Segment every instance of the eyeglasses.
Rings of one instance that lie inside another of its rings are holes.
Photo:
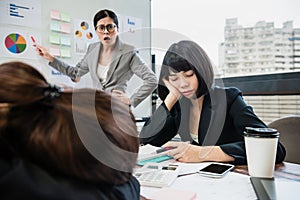
[[[107,24],[109,25],[104,26],[106,25],[100,25],[96,26],[96,30],[101,33],[104,33],[106,29],[109,33],[113,33],[114,32],[116,27],[118,26],[114,24]]]

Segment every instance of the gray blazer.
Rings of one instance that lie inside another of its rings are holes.
[[[157,84],[157,79],[155,75],[138,54],[134,47],[130,45],[123,43],[117,36],[115,51],[114,49],[112,60],[107,73],[107,79],[102,85],[97,74],[97,70],[100,53],[102,46],[101,42],[90,44],[86,53],[82,60],[74,66],[71,66],[56,58],[49,65],[68,76],[73,80],[84,75],[89,72],[93,83],[93,87],[102,90],[110,92],[114,89],[120,90],[124,92],[126,91],[128,82],[134,74],[136,75],[144,81],[143,85],[138,88],[131,96],[130,99],[131,105],[135,107],[147,97],[151,94],[152,91],[156,88]]]

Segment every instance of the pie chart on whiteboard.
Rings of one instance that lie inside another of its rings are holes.
[[[17,33],[12,33],[8,35],[7,35],[5,39],[5,45],[8,51],[9,51],[14,54],[19,54],[26,50],[26,42],[25,38],[21,35]]]

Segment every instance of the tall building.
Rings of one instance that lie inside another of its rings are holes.
[[[300,71],[300,29],[293,28],[293,21],[288,21],[282,24],[282,28],[275,28],[273,22],[259,21],[252,27],[244,27],[238,24],[237,18],[233,18],[229,19],[226,19],[226,24],[224,28],[224,42],[219,45],[219,77],[228,77],[254,75],[268,74]],[[252,106],[255,112],[264,122],[268,123],[280,117],[296,114],[300,114],[300,95],[267,95],[259,96],[255,95],[253,96],[244,96],[247,103]]]
[[[244,27],[238,24],[237,18],[226,19],[226,24],[224,30],[224,42],[219,45],[219,72],[221,72],[222,76],[236,76],[256,74],[292,71],[296,69],[300,69],[300,29],[293,29],[293,21],[288,21],[282,24],[282,28],[275,28],[273,22],[259,21],[252,27]]]
[[[294,66],[295,69],[300,69],[300,28],[296,28],[298,29],[294,29],[294,34],[292,39],[293,45],[294,54],[293,58]]]

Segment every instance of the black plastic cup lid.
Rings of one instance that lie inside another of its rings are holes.
[[[267,138],[275,138],[279,137],[280,133],[275,129],[269,128],[260,128],[246,127],[244,132],[244,136],[248,137],[252,137]]]

